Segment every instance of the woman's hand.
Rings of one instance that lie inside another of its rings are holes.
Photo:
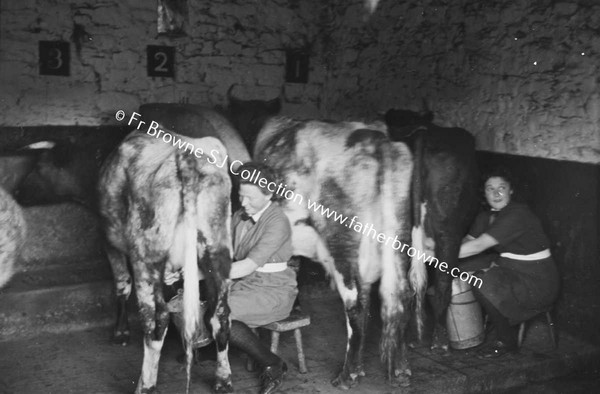
[[[486,233],[484,233],[477,238],[469,237],[472,239],[465,239],[460,248],[459,254],[458,258],[464,258],[472,256],[480,253],[498,244],[498,242],[492,237]]]
[[[247,276],[256,270],[259,266],[250,258],[246,258],[232,263],[230,272],[229,277],[231,279],[236,279]]]

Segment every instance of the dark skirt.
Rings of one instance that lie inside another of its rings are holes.
[[[283,271],[272,273],[265,273],[256,271],[236,282],[231,286],[228,301],[231,312],[230,319],[242,321],[250,327],[256,327],[268,324],[288,317],[291,311],[298,292],[295,272],[289,268]]]
[[[539,260],[531,261],[514,260],[496,255],[493,262],[497,265],[482,273],[480,272],[476,274],[483,282],[479,292],[487,299],[505,316],[509,319],[510,324],[517,324],[550,309],[558,296],[560,284],[560,277],[554,261],[551,257]],[[463,271],[473,267],[482,268],[476,259],[470,259],[467,268],[462,263],[460,267]],[[481,256],[489,264],[490,256]]]

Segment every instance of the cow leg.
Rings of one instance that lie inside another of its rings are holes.
[[[334,275],[337,287],[345,307],[348,340],[346,354],[343,369],[336,378],[331,381],[332,385],[343,389],[348,389],[354,386],[358,383],[358,378],[365,375],[362,363],[363,357],[363,350],[366,337],[366,330],[367,326],[370,301],[370,285],[366,285],[360,286],[353,281],[347,286],[341,275],[336,271]]]
[[[435,293],[433,297],[432,304],[435,322],[431,348],[432,350],[439,349],[445,352],[449,350],[449,343],[446,325],[446,313],[450,301],[451,291],[451,282],[448,276],[440,272],[436,272],[435,287]]]
[[[457,265],[458,255],[460,243],[448,237],[440,236],[436,236],[435,253],[439,261],[444,261],[448,263],[448,268],[445,273],[436,268],[435,273],[435,292],[432,304],[434,315],[434,329],[431,348],[432,350],[439,349],[447,353],[449,347],[449,342],[446,325],[446,316],[448,307],[451,299],[452,283],[452,277],[447,273]]]
[[[405,386],[409,386],[411,373],[407,357],[406,334],[410,317],[410,302],[413,294],[406,275],[401,268],[401,264],[385,264],[383,270],[379,292],[381,299],[381,314],[383,326],[380,345],[380,351],[382,359],[386,365],[387,377],[391,384]]]
[[[136,388],[135,394],[145,394],[155,392],[161,351],[163,345],[167,330],[164,330],[162,337],[158,340],[154,339],[154,335],[144,335],[144,354],[143,359],[142,372]]]
[[[161,350],[163,345],[169,322],[169,313],[166,306],[162,292],[162,284],[158,267],[148,269],[140,259],[133,264],[134,267],[145,268],[140,272],[136,272],[136,279],[135,284],[136,292],[144,336],[144,355],[141,375],[136,390],[136,394],[142,394],[149,393],[156,389],[157,376]]]
[[[124,346],[128,344],[130,337],[130,331],[128,322],[127,301],[131,293],[132,283],[132,279],[127,264],[127,259],[125,255],[111,245],[107,244],[105,248],[112,271],[115,285],[117,300],[117,318],[113,333],[113,342]]]
[[[227,301],[229,289],[229,280],[220,286],[218,298],[215,312],[210,321],[217,351],[217,362],[216,375],[215,392],[220,393],[228,393],[233,392],[233,387],[231,377],[231,370],[228,358],[228,347],[231,323],[229,316],[230,310]]]

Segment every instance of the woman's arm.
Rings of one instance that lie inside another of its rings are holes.
[[[229,277],[231,279],[236,279],[247,276],[253,272],[259,267],[251,258],[246,258],[241,260],[233,262],[231,266]]]
[[[459,258],[464,258],[472,256],[480,253],[489,248],[494,246],[498,244],[498,241],[486,233],[482,233],[478,238],[467,240],[461,245],[459,253]]]

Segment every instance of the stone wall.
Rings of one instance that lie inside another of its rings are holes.
[[[386,110],[391,107],[421,109],[425,100],[440,124],[465,127],[476,135],[479,149],[525,155],[596,163],[600,162],[600,3],[592,1],[560,1],[546,0],[510,2],[506,1],[446,0],[400,1],[382,0],[374,15],[366,21],[360,3],[348,8],[323,28],[330,33],[321,35],[331,53],[325,59],[333,68],[326,89],[330,96],[327,107],[335,116]]]
[[[190,13],[186,37],[175,38],[157,37],[157,2],[137,0],[88,2],[84,0],[4,0],[0,10],[0,126],[115,124],[114,113],[119,108],[129,113],[147,101],[223,104],[228,87],[237,82],[234,94],[243,98],[270,98],[284,92],[284,113],[303,117],[348,118],[373,118],[389,108],[422,109],[424,104],[435,113],[437,124],[465,127],[476,135],[479,149],[523,155],[600,164],[600,37],[600,3],[594,0],[538,0],[514,2],[467,0],[381,0],[373,15],[366,13],[362,0],[189,1]],[[38,40],[60,40],[71,41],[71,77],[38,76],[37,45]],[[175,79],[146,77],[146,46],[156,44],[176,46],[176,75]],[[285,48],[305,48],[310,54],[310,74],[308,84],[284,83]],[[82,26],[86,34],[73,36],[74,24]]]
[[[116,110],[122,109],[129,113],[145,102],[182,102],[220,104],[224,102],[226,90],[234,83],[240,84],[233,93],[242,98],[264,98],[277,96],[281,91],[285,63],[284,48],[297,46],[314,22],[305,16],[310,2],[290,1],[213,0],[209,1],[189,1],[189,18],[186,37],[168,38],[157,34],[157,2],[144,0],[108,0],[97,2],[78,0],[10,0],[1,2],[0,19],[1,81],[3,88],[0,94],[0,125],[93,125],[113,123]],[[71,73],[69,77],[38,75],[38,40],[61,40],[71,42]],[[176,78],[148,77],[146,71],[146,45],[167,45],[176,47]],[[74,24],[82,26],[85,34],[73,37]]]

